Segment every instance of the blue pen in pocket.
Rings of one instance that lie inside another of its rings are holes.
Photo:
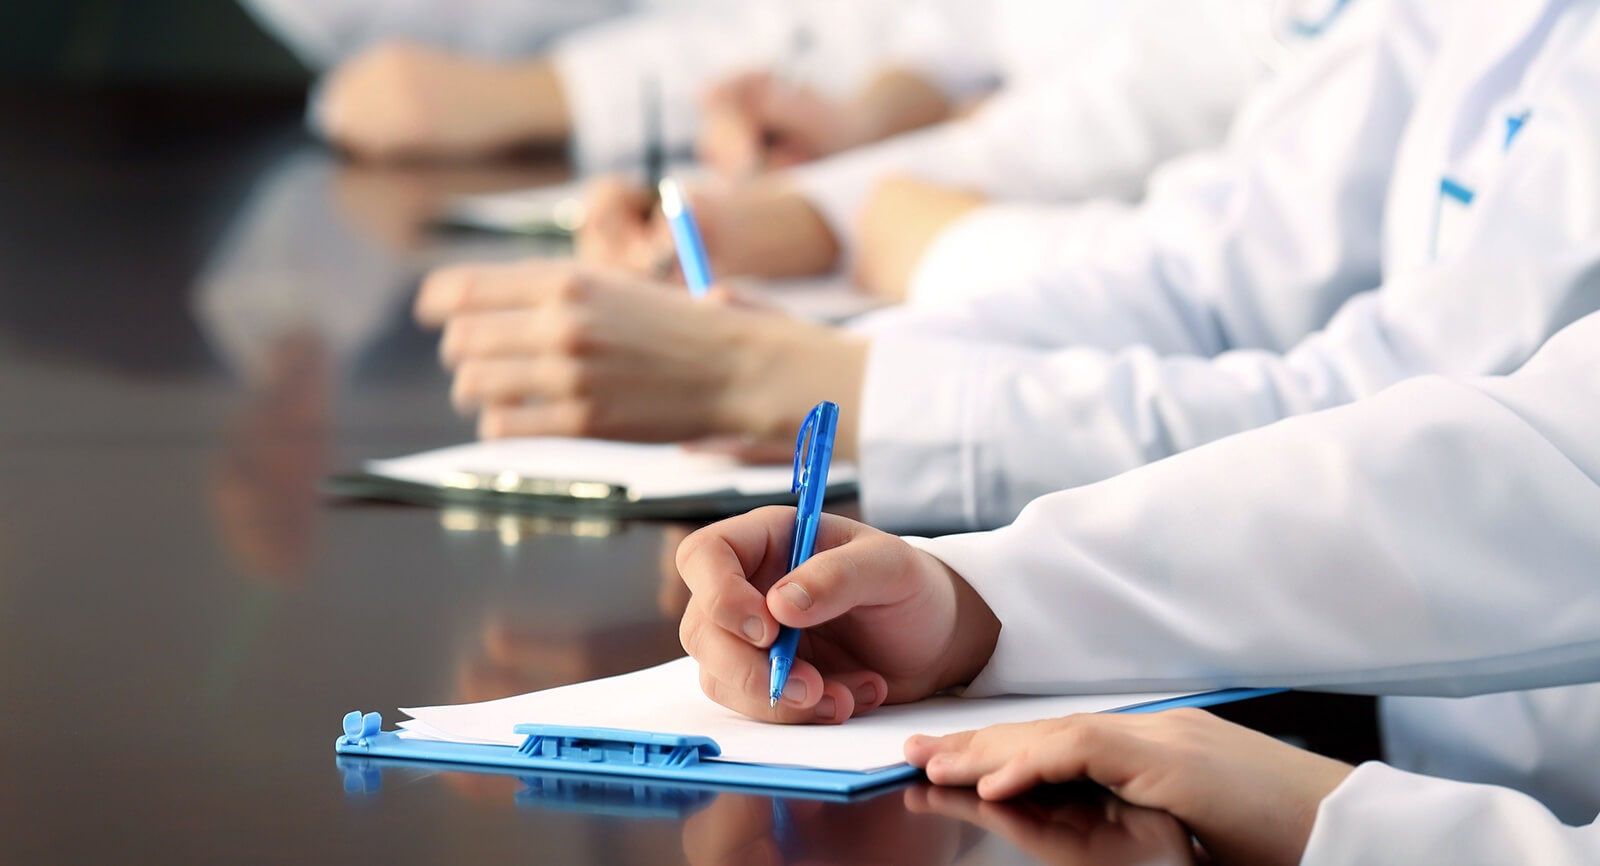
[[[791,572],[812,555],[826,491],[828,474],[836,432],[839,408],[835,403],[824,401],[810,411],[798,435],[794,459],[793,491],[799,494],[789,568]],[[769,652],[770,667],[769,694],[771,706],[775,707],[780,699],[792,666],[800,635],[800,629],[783,626]]]

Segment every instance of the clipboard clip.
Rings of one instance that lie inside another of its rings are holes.
[[[698,765],[702,759],[720,756],[720,746],[709,737],[665,734],[605,728],[528,724],[518,724],[512,731],[528,736],[518,751],[525,756],[571,764],[574,770],[582,770],[600,764],[642,767],[683,768]]]
[[[345,734],[340,743],[350,746],[369,746],[372,738],[381,731],[382,715],[376,712],[363,713],[359,710],[354,710],[343,716],[343,729]]]
[[[799,431],[797,436],[793,461],[793,475],[791,493],[799,494],[807,486],[811,474],[810,455],[815,438],[816,429],[821,420],[828,403],[819,403],[808,414]]]

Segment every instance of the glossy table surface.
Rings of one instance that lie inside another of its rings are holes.
[[[293,95],[5,92],[9,132],[0,138],[0,860],[9,863],[946,863],[1185,863],[1188,841],[1171,820],[1076,790],[1002,806],[920,784],[851,803],[790,801],[795,833],[781,848],[772,838],[772,802],[750,793],[660,795],[631,807],[603,789],[604,812],[554,808],[513,777],[422,768],[340,769],[331,750],[343,712],[492,698],[637,668],[680,655],[675,626],[685,595],[668,563],[686,525],[557,521],[323,500],[317,479],[362,460],[467,440],[472,426],[451,413],[431,337],[410,324],[408,305],[420,274],[441,261],[538,253],[537,244],[433,235],[423,220],[442,192],[522,185],[561,176],[552,164],[470,170],[376,169],[347,166],[303,137]],[[1306,713],[1270,699],[1250,712],[1264,725],[1294,728]]]

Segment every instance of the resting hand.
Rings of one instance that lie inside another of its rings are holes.
[[[440,356],[454,374],[452,398],[461,411],[480,411],[480,435],[487,437],[558,435],[646,441],[682,441],[722,435],[793,439],[811,406],[826,398],[851,408],[835,448],[847,457],[855,450],[854,410],[865,365],[866,342],[843,332],[727,302],[728,294],[714,291],[706,301],[693,301],[684,290],[668,291],[661,284],[560,260],[531,260],[519,263],[445,268],[427,277],[416,304],[416,316],[424,325],[444,327]]]
[[[519,64],[484,61],[405,43],[387,43],[373,48],[343,64],[331,74],[317,109],[316,123],[332,143],[361,158],[380,159],[480,157],[535,143],[557,141],[566,135],[569,122],[561,84],[552,67],[540,62]]]
[[[936,738],[914,737],[906,743],[906,758],[925,771],[933,782],[946,785],[975,785],[982,798],[996,800],[1013,797],[1037,785],[1086,778],[1101,784],[1132,804],[1167,811],[1185,823],[1213,856],[1228,862],[1255,864],[1298,864],[1320,803],[1352,770],[1348,765],[1292,747],[1199,710],[1184,709],[1152,714],[1089,714],[1022,724],[1003,725]]]
[[[701,687],[715,701],[748,716],[788,723],[838,723],[883,704],[909,702],[970,680],[987,661],[998,635],[998,623],[973,589],[937,559],[892,536],[847,519],[825,514],[818,531],[816,554],[792,573],[787,573],[795,509],[772,506],[714,524],[691,535],[678,550],[677,565],[692,595],[679,631],[685,650],[699,662]],[[775,708],[768,706],[768,652],[781,624],[805,628],[782,700]]]

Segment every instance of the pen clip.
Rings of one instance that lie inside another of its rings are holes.
[[[809,449],[816,425],[822,416],[823,404],[818,404],[808,414],[797,436],[794,455],[792,493],[799,493],[808,481],[809,471]]]

